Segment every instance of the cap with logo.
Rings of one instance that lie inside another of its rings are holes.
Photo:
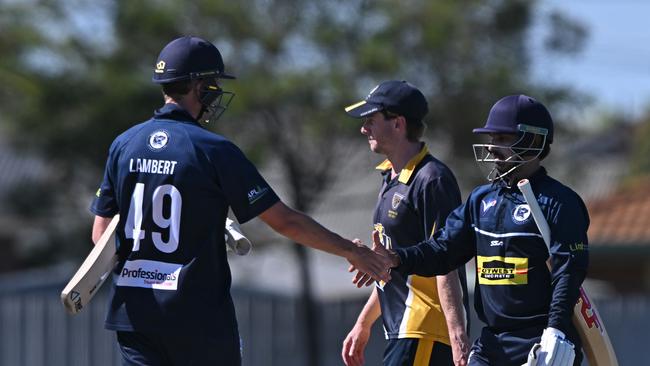
[[[525,130],[527,132],[537,132],[530,129],[536,129],[542,134],[546,135],[546,142],[551,143],[553,139],[553,122],[550,113],[544,105],[533,98],[522,94],[506,96],[502,98],[494,104],[490,111],[486,124],[483,128],[479,128],[473,129],[473,132],[478,134],[489,133],[496,133],[517,134]]]
[[[416,87],[406,81],[391,80],[383,82],[374,88],[364,100],[344,108],[347,114],[355,118],[361,118],[383,110],[396,114],[401,115],[414,120],[421,121],[428,112],[428,105],[425,97]]]
[[[223,59],[218,49],[211,43],[198,37],[190,36],[183,36],[172,41],[163,48],[156,62],[152,82],[161,84],[184,80],[207,78],[213,77],[220,78],[234,79],[235,77],[225,73]]]

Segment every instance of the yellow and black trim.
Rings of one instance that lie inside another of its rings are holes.
[[[399,177],[399,182],[404,184],[408,184],[417,166],[424,158],[430,152],[424,143],[419,153],[409,160],[405,167],[401,171]],[[376,166],[376,170],[386,171],[393,168],[392,163],[387,159],[383,161],[383,162]]]

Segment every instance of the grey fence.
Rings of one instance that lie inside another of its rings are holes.
[[[66,314],[59,300],[59,293],[70,273],[69,268],[56,268],[47,270],[0,277],[0,366],[111,366],[120,364],[114,334],[103,329],[103,323],[107,292],[105,288],[100,291],[90,306],[77,316],[70,316]],[[233,292],[244,349],[243,366],[302,366],[307,365],[304,343],[306,337],[299,321],[302,309],[295,298],[238,288],[234,288]],[[650,296],[640,296],[597,300],[601,314],[607,323],[608,331],[613,341],[621,365],[636,365],[647,364],[644,350],[650,343],[647,331],[650,327]],[[318,332],[321,366],[342,365],[340,354],[341,343],[365,302],[363,298],[352,300],[327,301],[319,304],[319,317]],[[366,365],[380,365],[384,344],[383,335],[378,321],[366,351]],[[481,325],[474,316],[472,335],[476,335]]]

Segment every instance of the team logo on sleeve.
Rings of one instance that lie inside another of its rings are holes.
[[[517,205],[513,211],[512,216],[512,218],[515,224],[522,224],[528,220],[531,214],[531,212],[530,208],[527,204],[523,204],[521,205]]]
[[[169,141],[169,133],[164,130],[157,130],[150,135],[148,141],[148,147],[154,151],[158,151],[166,147]]]

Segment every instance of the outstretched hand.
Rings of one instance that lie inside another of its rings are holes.
[[[360,240],[356,239],[352,242],[357,246],[353,256],[347,259],[351,265],[349,270],[352,271],[356,269],[361,273],[363,273],[364,281],[353,281],[358,287],[367,286],[371,285],[374,281],[382,281],[387,282],[391,279],[389,271],[391,267],[390,259],[375,252],[366,246],[360,241]]]
[[[372,235],[373,242],[372,249],[373,252],[386,260],[388,264],[387,272],[385,273],[389,274],[390,268],[399,266],[399,257],[393,252],[386,249],[381,242],[380,233],[375,230]],[[368,286],[373,283],[373,276],[353,264],[348,270],[350,272],[357,270],[352,282],[358,287]],[[387,281],[380,279],[385,282]],[[357,242],[361,242],[357,240]]]

